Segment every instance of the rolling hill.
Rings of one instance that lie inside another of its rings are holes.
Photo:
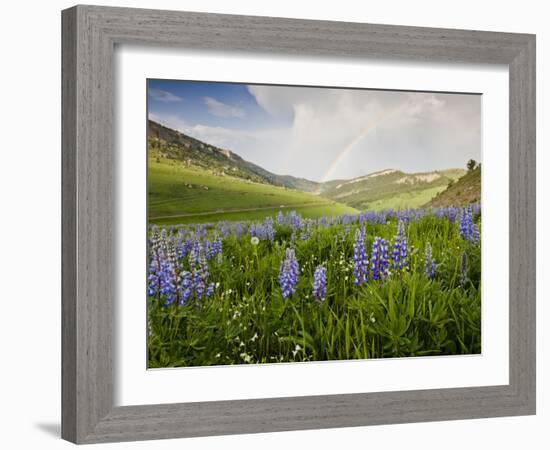
[[[275,174],[242,158],[230,150],[211,145],[149,120],[148,125],[148,216],[151,223],[184,223],[223,220],[257,219],[276,214],[279,210],[295,209],[307,217],[349,213],[353,214],[365,209],[378,210],[388,208],[402,209],[423,206],[427,204],[440,205],[455,201],[467,201],[480,190],[461,180],[467,171],[460,169],[452,169],[420,173],[407,173],[393,168],[346,180],[332,180],[322,183],[292,176]]]
[[[230,150],[220,148],[206,143],[150,120],[148,120],[148,149],[157,150],[161,157],[179,160],[190,166],[201,167],[219,176],[229,175],[234,178],[241,178],[246,180],[294,189],[306,192],[315,192],[319,190],[319,183],[308,180],[287,175],[278,175],[268,171],[257,165],[245,160]]]
[[[425,204],[425,206],[430,207],[466,206],[467,204],[478,203],[481,201],[481,167],[478,167],[473,170],[469,171],[456,181],[450,185]]]
[[[294,210],[306,217],[328,216],[359,213],[356,209],[316,195],[283,185],[273,184],[279,182],[299,186],[308,186],[308,181],[293,177],[277,177],[269,172],[244,160],[231,152],[211,146],[169,129],[162,127],[156,137],[150,137],[148,141],[148,168],[147,172],[148,208],[148,222],[155,224],[176,224],[208,222],[223,220],[254,220],[276,215],[280,211]]]
[[[449,183],[461,177],[466,171],[461,169],[452,169],[430,172],[409,174],[395,169],[388,169],[337,183],[332,182],[330,186],[322,190],[321,195],[361,210],[366,209],[377,210],[387,208],[405,208],[418,207],[426,203],[441,191],[445,190]]]

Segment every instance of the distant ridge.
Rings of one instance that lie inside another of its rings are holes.
[[[396,208],[418,207],[430,200],[433,196],[442,191],[452,182],[460,177],[466,172],[462,169],[450,169],[417,173],[408,173],[395,169],[386,169],[348,180],[336,182],[331,182],[330,186],[322,187],[322,196],[348,205],[358,209],[373,209]]]

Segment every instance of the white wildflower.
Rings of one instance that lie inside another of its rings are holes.
[[[241,353],[240,356],[246,363],[250,363],[251,359],[251,356],[245,353]]]

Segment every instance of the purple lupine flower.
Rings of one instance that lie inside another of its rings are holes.
[[[187,271],[182,271],[178,278],[179,283],[178,287],[179,293],[179,302],[178,300],[179,305],[184,305],[188,301],[191,296],[193,291],[192,274]]]
[[[227,238],[231,232],[230,223],[226,221],[223,221],[218,223],[218,229],[221,235],[225,238]]]
[[[152,297],[156,297],[159,293],[159,287],[160,282],[159,273],[160,266],[158,261],[156,257],[151,259],[149,267],[149,272],[147,280],[147,291],[148,295]]]
[[[323,301],[325,299],[327,290],[327,271],[325,266],[319,265],[316,269],[314,273],[313,290],[312,294],[315,299],[319,301]]]
[[[160,251],[161,250],[159,233],[157,227],[154,227],[151,232],[149,243],[150,254],[149,271],[147,281],[148,282],[147,287],[148,295],[152,297],[159,295],[160,285],[160,280],[159,276],[160,272],[160,262],[161,258]]]
[[[222,241],[220,237],[218,236],[216,236],[212,244],[213,252],[214,250],[215,255],[222,253]]]
[[[408,244],[405,229],[404,222],[400,220],[398,226],[397,234],[394,239],[392,251],[392,269],[400,269],[408,267]]]
[[[444,209],[442,208],[432,208],[432,214],[436,216],[437,218],[441,219],[445,217],[444,213]]]
[[[477,226],[473,221],[473,213],[471,207],[467,207],[462,210],[459,219],[459,233],[462,238],[467,241],[473,243],[477,243],[479,239],[479,234]]]
[[[380,237],[376,237],[372,245],[371,250],[371,275],[374,280],[377,280],[386,278],[388,274],[388,244],[386,240]]]
[[[287,216],[287,221],[291,227],[295,230],[303,228],[302,227],[302,220],[299,214],[295,211],[291,211]]]
[[[459,213],[459,209],[455,207],[450,207],[446,209],[446,216],[449,221],[453,223],[455,222],[456,218]]]
[[[271,217],[266,217],[263,224],[263,232],[265,239],[266,240],[273,241],[275,238],[276,232],[274,227],[273,220]]]
[[[198,299],[202,299],[205,294],[207,287],[207,282],[209,275],[208,265],[205,257],[202,251],[199,255],[198,263],[193,271],[193,282],[195,294]]]
[[[186,257],[187,253],[187,249],[185,246],[185,241],[182,236],[178,235],[176,243],[176,258],[179,262],[180,261]]]
[[[195,239],[191,241],[190,249],[188,253],[188,259],[190,267],[193,267],[198,263],[199,259],[199,255],[201,251],[201,247],[200,243],[198,239]]]
[[[245,230],[243,224],[239,222],[233,225],[233,233],[238,239],[243,234]]]
[[[411,216],[411,210],[401,210],[396,213],[396,217],[401,221],[405,222],[408,224],[410,222]]]
[[[280,210],[277,215],[277,216],[276,220],[278,225],[283,225],[285,221],[285,219],[283,214]]]
[[[175,269],[173,265],[167,258],[162,259],[160,264],[159,281],[159,293],[166,297],[165,305],[169,305],[173,303],[176,298],[177,293],[176,282],[176,276]]]
[[[255,223],[250,225],[249,231],[252,236],[264,241],[273,241],[275,237],[275,230],[273,226],[272,218],[268,218],[262,223]]]
[[[169,305],[173,303],[177,296],[176,251],[172,241],[165,242],[166,253],[165,258],[161,258],[159,276],[160,286],[159,290],[160,294],[166,297],[165,305]]]
[[[217,255],[222,253],[222,241],[218,234],[217,234],[212,242],[205,241],[204,243],[204,247],[206,254],[206,259],[209,260],[214,259]]]
[[[295,255],[295,250],[287,247],[284,261],[281,265],[279,277],[279,282],[281,289],[283,298],[286,299],[295,293],[299,275],[299,265]]]
[[[355,233],[355,239],[353,247],[354,251],[354,255],[353,259],[354,263],[354,284],[357,285],[367,282],[368,270],[368,265],[366,253],[365,248],[365,229],[363,228],[361,229],[357,229]]]
[[[430,243],[427,243],[425,248],[424,269],[424,273],[427,278],[431,279],[435,278],[436,272],[436,264],[432,252],[432,247]]]
[[[208,286],[205,293],[206,297],[210,297],[213,295],[215,288],[215,283],[211,282]]]
[[[206,237],[208,232],[207,233],[206,225],[204,224],[198,224],[196,225],[195,226],[195,237],[198,239]]]

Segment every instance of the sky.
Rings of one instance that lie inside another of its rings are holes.
[[[221,83],[154,79],[147,82],[148,118],[212,145],[233,151],[243,158],[277,174],[301,177],[316,181],[353,178],[384,169],[398,169],[409,173],[454,168],[464,168],[469,159],[481,160],[481,95],[451,94],[376,90]]]

